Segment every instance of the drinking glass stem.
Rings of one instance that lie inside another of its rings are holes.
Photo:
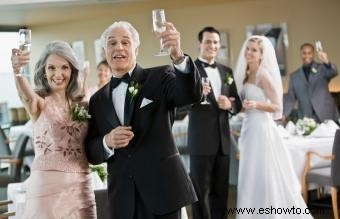
[[[164,52],[163,42],[162,41],[162,37],[160,40],[160,51],[163,52]]]

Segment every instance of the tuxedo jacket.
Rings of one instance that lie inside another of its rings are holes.
[[[284,115],[288,117],[294,107],[297,100],[298,106],[298,110],[299,118],[305,117],[312,117],[313,110],[321,122],[325,120],[330,119],[336,120],[339,116],[338,110],[334,100],[329,91],[328,86],[331,79],[335,77],[338,73],[335,65],[333,64],[328,68],[323,64],[314,62],[311,69],[313,69],[309,75],[309,79],[308,82],[305,75],[302,67],[301,67],[291,74],[289,85],[288,93],[284,96]]]
[[[190,155],[214,155],[221,151],[224,155],[229,154],[230,148],[230,137],[229,118],[230,111],[219,109],[213,90],[211,88],[211,92],[207,95],[207,98],[210,103],[209,105],[202,105],[200,102],[193,104],[189,112],[188,141],[188,147]],[[241,110],[242,104],[237,92],[237,89],[234,81],[229,85],[228,82],[227,77],[233,77],[232,70],[228,67],[221,64],[217,63],[217,67],[219,71],[222,82],[221,91],[221,95],[224,95],[228,97],[234,97],[235,99],[233,106],[233,113],[237,113]],[[207,77],[207,74],[198,58],[195,62],[201,76],[202,77]]]
[[[190,74],[181,73],[171,66],[163,66],[145,69],[137,65],[132,73],[132,80],[140,84],[141,88],[133,99],[132,105],[133,110],[129,120],[134,136],[127,147],[114,150],[114,155],[109,158],[103,146],[103,137],[113,129],[121,125],[112,102],[110,87],[110,82],[92,96],[89,103],[89,112],[91,116],[86,144],[86,151],[89,162],[93,164],[99,164],[106,161],[108,165],[108,188],[110,212],[111,218],[120,219],[127,219],[133,217],[131,210],[135,202],[135,187],[146,205],[154,214],[161,215],[174,211],[197,200],[192,183],[187,174],[179,153],[175,145],[171,130],[173,122],[173,112],[175,107],[189,104],[201,100],[202,90],[198,70],[191,59],[188,64]],[[142,101],[149,100],[147,105],[141,107]]]

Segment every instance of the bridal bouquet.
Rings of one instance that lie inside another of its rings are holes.
[[[310,134],[316,129],[318,125],[315,121],[314,119],[305,117],[302,119],[298,119],[296,123],[296,131],[298,135],[303,135],[305,136]]]

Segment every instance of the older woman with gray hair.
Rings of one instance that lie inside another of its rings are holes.
[[[79,64],[72,49],[66,42],[54,41],[47,45],[36,65],[34,79],[37,90],[33,90],[28,81],[22,74],[23,66],[29,63],[30,58],[28,53],[17,49],[12,49],[12,65],[15,76],[16,86],[20,97],[33,123],[33,141],[35,153],[31,174],[28,183],[24,218],[96,218],[96,211],[95,200],[89,173],[89,167],[84,148],[84,140],[88,128],[87,119],[90,117],[83,105],[78,82],[79,72]]]

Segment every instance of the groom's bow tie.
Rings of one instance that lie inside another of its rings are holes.
[[[124,73],[124,76],[120,78],[112,77],[110,83],[111,87],[111,91],[112,90],[118,86],[122,81],[128,84],[131,82],[131,78],[129,74],[130,73],[126,73],[125,75]]]
[[[213,64],[209,64],[205,62],[203,62],[201,61],[202,64],[205,69],[207,67],[216,68],[217,66],[215,61]]]

